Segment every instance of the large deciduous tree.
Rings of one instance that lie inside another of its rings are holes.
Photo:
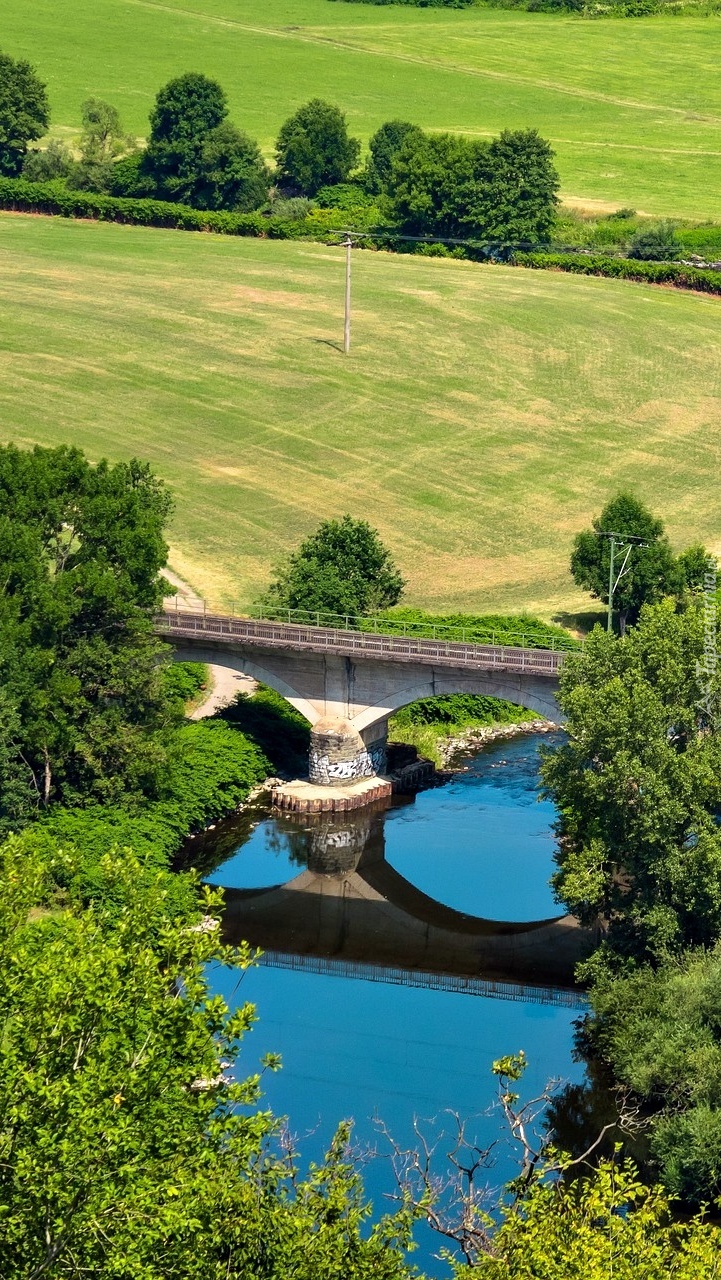
[[[568,910],[590,925],[600,916],[606,923],[607,939],[599,955],[622,956],[629,962],[655,960],[684,946],[713,944],[721,934],[721,831],[716,817],[721,809],[721,675],[705,663],[711,614],[694,601],[681,610],[669,598],[657,605],[643,607],[638,624],[619,639],[596,627],[580,653],[567,655],[562,668],[560,701],[568,727],[569,741],[546,755],[541,768],[545,789],[559,809],[556,893]]]
[[[16,826],[54,801],[112,800],[129,790],[152,791],[164,756],[160,731],[174,719],[173,700],[166,696],[156,662],[162,647],[152,633],[152,618],[162,599],[159,571],[167,559],[163,528],[171,507],[169,493],[141,462],[91,465],[79,450],[64,447],[23,451],[9,445],[0,453],[0,827]]]
[[[201,155],[209,133],[224,121],[227,115],[227,105],[224,91],[218,83],[199,73],[187,73],[172,80],[159,91],[150,117],[151,131],[143,166],[154,182],[159,195],[170,200],[192,202]]]
[[[159,92],[151,117],[151,134],[147,151],[138,164],[126,164],[115,176],[113,188],[123,194],[144,193],[142,180],[151,180],[157,194],[169,200],[180,201],[202,209],[248,211],[257,208],[266,201],[270,182],[270,173],[255,142],[228,121],[225,95],[220,85],[200,74],[189,73],[170,82]]]
[[[270,587],[264,603],[274,608],[310,610],[345,615],[361,615],[396,604],[400,598],[405,583],[388,550],[368,523],[346,515],[340,520],[325,520],[290,558]]]
[[[246,212],[259,208],[267,199],[271,176],[256,142],[229,122],[225,120],[207,135],[200,154],[192,200],[197,207],[217,210],[224,209]]]
[[[533,130],[503,133],[490,143],[449,134],[425,134],[418,130],[408,133],[392,159],[386,185],[390,215],[409,232],[422,235],[478,239],[500,243],[535,242],[546,239],[553,222],[558,184],[551,147]]]
[[[619,629],[623,635],[627,624],[635,622],[643,604],[656,602],[665,595],[675,593],[683,584],[683,575],[673,556],[662,522],[633,494],[622,492],[610,501],[592,523],[592,528],[577,534],[571,558],[571,571],[576,583],[604,602],[608,603],[611,544],[610,538],[598,535],[614,533],[642,539],[646,546],[633,546],[629,554],[626,571],[615,589],[613,603],[618,615]],[[615,575],[621,570],[626,550],[615,552]]]
[[[360,141],[349,137],[344,115],[337,106],[318,99],[313,99],[302,107],[282,125],[278,135],[276,149],[278,182],[304,195],[313,196],[323,187],[344,182],[356,164],[360,153]]]
[[[40,80],[31,64],[26,61],[18,60],[0,52],[0,176],[14,177],[20,173],[29,143],[43,136],[47,130],[50,117],[48,100],[45,86]]]

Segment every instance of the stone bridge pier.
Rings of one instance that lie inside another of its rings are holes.
[[[561,655],[553,652],[504,649],[361,633],[335,632],[234,619],[204,618],[176,622],[177,615],[171,614],[158,629],[174,646],[176,660],[207,662],[249,675],[277,691],[307,718],[311,726],[309,779],[322,787],[341,787],[382,774],[386,767],[386,746],[389,714],[415,700],[446,694],[471,693],[506,699],[559,723],[561,716],[556,696]],[[213,624],[225,627],[228,634],[208,635]]]

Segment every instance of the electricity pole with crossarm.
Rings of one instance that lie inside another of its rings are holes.
[[[637,536],[605,531],[597,531],[598,538],[606,538],[610,540],[610,555],[609,578],[607,631],[612,632],[613,604],[613,595],[621,580],[632,569],[629,560],[633,547],[648,547],[648,542]],[[626,546],[626,553],[617,576],[614,580],[615,555],[616,549],[621,549]]]

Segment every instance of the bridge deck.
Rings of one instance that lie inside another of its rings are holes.
[[[429,639],[242,618],[227,615],[170,610],[156,618],[156,632],[171,637],[205,640],[210,643],[251,645],[261,648],[282,649],[397,662],[411,661],[425,664],[531,673],[556,679],[564,656],[562,652],[540,649],[475,644],[441,639]]]

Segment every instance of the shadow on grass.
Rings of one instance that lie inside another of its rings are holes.
[[[326,339],[320,339],[316,338],[311,340],[317,345],[324,345],[342,354],[344,353],[344,347],[342,343]]]
[[[561,611],[551,617],[554,623],[563,627],[579,638],[587,636],[596,624],[605,628],[607,620],[607,611],[603,610],[585,610],[574,613]]]

